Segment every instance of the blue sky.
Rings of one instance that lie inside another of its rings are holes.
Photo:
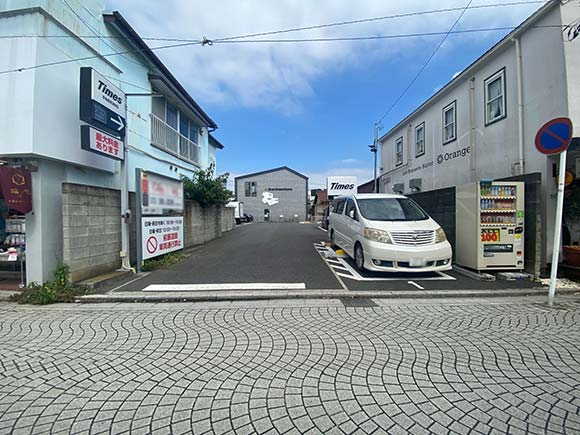
[[[372,179],[372,155],[367,147],[372,142],[373,125],[411,81],[443,36],[356,42],[214,44],[211,48],[196,46],[159,51],[158,54],[221,128],[214,133],[226,147],[218,155],[218,171],[236,175],[287,165],[309,176],[311,187],[323,187],[326,175],[357,175],[361,183]],[[344,0],[320,0],[315,3],[296,0],[217,0],[199,7],[199,3],[182,0],[158,2],[145,9],[140,6],[140,0],[107,0],[107,7],[119,10],[142,36],[186,38],[213,38],[403,13],[467,6],[468,0],[362,0],[355,2]],[[505,30],[472,34],[450,35],[422,76],[383,122],[383,133],[509,32]],[[440,13],[278,35],[269,38],[298,38],[389,35],[405,33],[448,31],[461,11]],[[456,29],[474,29],[517,25],[542,5],[536,2],[511,6],[471,9],[466,12]],[[474,0],[471,6],[507,3],[501,0]]]

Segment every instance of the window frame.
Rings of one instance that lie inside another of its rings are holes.
[[[253,181],[245,181],[244,184],[244,189],[245,197],[257,197],[257,182]],[[251,188],[254,187],[254,189]]]
[[[502,68],[491,75],[484,79],[484,121],[486,127],[507,118],[507,96],[506,73],[506,67],[502,67]],[[502,115],[490,120],[488,117],[489,114],[488,109],[488,105],[492,102],[489,100],[489,96],[488,89],[489,85],[497,79],[501,79],[502,101]]]
[[[415,127],[415,157],[419,157],[425,154],[425,122],[421,123]],[[422,143],[422,152],[418,152],[418,150],[417,143],[418,145],[417,134],[419,129],[422,129],[423,133]]]
[[[403,136],[401,136],[395,140],[395,166],[397,167],[402,165],[403,164],[404,156],[404,141]],[[400,161],[399,158],[398,146],[400,142],[401,147],[400,156]]]
[[[457,100],[453,100],[453,101],[442,109],[442,135],[443,145],[446,145],[457,140]],[[453,108],[453,137],[446,140],[446,128],[449,124],[445,124],[446,113],[450,111]]]

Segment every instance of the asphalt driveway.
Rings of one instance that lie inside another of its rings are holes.
[[[237,227],[220,238],[194,249],[185,260],[169,268],[154,271],[147,275],[115,289],[120,292],[135,291],[172,291],[237,290],[334,290],[363,291],[480,290],[523,289],[538,287],[536,283],[528,281],[503,281],[487,282],[475,280],[453,271],[442,273],[420,274],[358,273],[350,258],[328,259],[325,255],[327,234],[312,224],[276,223],[256,223]]]
[[[313,248],[313,244],[325,240],[326,235],[311,224],[275,223],[257,223],[237,227],[220,238],[212,241],[194,250],[187,259],[165,270],[157,270],[146,277],[120,289],[121,291],[140,290],[152,284],[202,284],[275,283],[304,283],[307,289],[341,289],[340,284],[324,261]]]

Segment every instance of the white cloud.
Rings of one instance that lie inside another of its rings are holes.
[[[194,46],[158,51],[159,55],[193,95],[203,104],[211,103],[231,107],[267,107],[285,114],[299,113],[304,100],[315,95],[317,81],[328,77],[335,72],[346,69],[366,68],[370,63],[390,59],[404,62],[417,61],[416,55],[425,56],[425,44],[431,47],[438,37],[428,39],[414,38],[359,42],[261,44],[215,44],[210,47]],[[235,35],[416,11],[465,6],[465,0],[426,0],[411,2],[404,0],[361,0],[356,2],[335,0],[320,0],[315,3],[295,0],[217,0],[210,2],[194,2],[187,0],[172,0],[149,2],[144,8],[142,0],[107,0],[107,8],[118,8],[142,36],[148,36],[201,39],[204,35],[211,39]],[[444,13],[277,35],[268,38],[306,38],[379,35],[448,30],[460,12]],[[466,13],[459,26],[464,28],[491,27],[517,24],[538,5],[493,9],[477,9]],[[451,55],[454,44],[461,40],[462,45],[471,38],[498,38],[492,34],[485,33],[452,37],[444,44],[439,55]],[[166,42],[150,42],[151,46],[169,44]],[[477,3],[500,3],[496,0],[484,0]]]

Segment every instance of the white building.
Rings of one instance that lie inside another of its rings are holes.
[[[103,13],[104,0],[63,0],[58,2],[47,0],[0,1],[0,70],[0,156],[5,165],[20,165],[32,170],[33,211],[26,215],[26,242],[27,282],[48,280],[56,263],[63,260],[63,250],[78,243],[78,255],[64,256],[73,268],[97,272],[120,263],[118,247],[121,221],[112,201],[102,217],[102,209],[85,212],[79,207],[63,208],[63,183],[119,190],[121,185],[120,162],[80,149],[79,80],[81,67],[91,67],[127,93],[158,94],[162,96],[127,96],[127,106],[129,192],[135,192],[135,168],[141,168],[177,179],[182,175],[192,176],[195,170],[203,169],[216,162],[216,149],[223,146],[209,135],[217,126],[121,15],[117,12]],[[95,219],[102,222],[104,229],[101,235],[97,229],[90,230],[90,237],[107,237],[110,242],[106,247],[84,256],[94,244],[84,231]],[[67,223],[67,209],[79,214],[79,220]],[[81,234],[85,239],[74,239]]]
[[[576,1],[548,1],[528,19],[380,138],[381,166],[379,187],[382,192],[400,191],[405,193],[433,191],[483,179],[495,179],[539,172],[542,180],[541,199],[541,262],[544,267],[551,252],[557,188],[554,177],[554,165],[558,165],[558,156],[545,156],[536,150],[534,143],[536,132],[546,122],[555,117],[568,116],[574,123],[574,139],[569,151],[567,167],[578,175],[580,150],[580,37],[573,39],[569,29],[580,25],[580,4]],[[573,241],[580,242],[580,233],[572,232]],[[578,221],[569,225],[577,229]]]

